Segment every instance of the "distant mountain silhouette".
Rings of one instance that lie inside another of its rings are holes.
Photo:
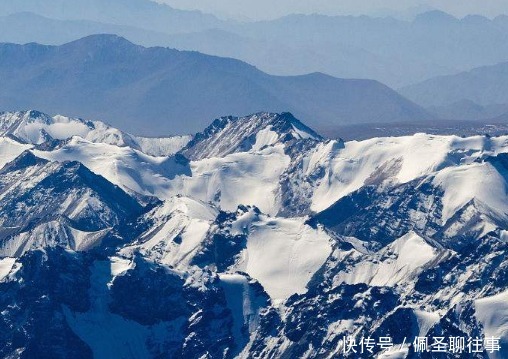
[[[221,21],[213,16],[196,11],[186,11],[174,9],[167,5],[148,0],[72,0],[0,0],[0,15],[9,15],[22,12],[30,12],[50,18],[62,20],[87,20],[118,25],[124,25],[140,27],[144,29],[167,32],[175,32],[198,31],[220,25]]]
[[[171,36],[165,33],[148,30],[128,25],[118,25],[88,20],[60,20],[48,18],[31,12],[22,12],[4,16],[0,16],[0,42],[5,42],[21,44],[33,42],[49,45],[59,45],[73,41],[94,34],[115,34],[123,37],[137,44],[152,46],[170,44]]]
[[[471,101],[481,106],[490,106],[495,105],[508,104],[508,62],[504,62],[495,65],[476,68],[470,71],[459,73],[455,75],[436,77],[414,85],[405,87],[400,90],[404,95],[423,106],[444,106],[449,105],[466,100]]]
[[[447,105],[427,107],[427,110],[438,117],[443,119],[456,120],[489,120],[508,112],[508,104],[495,104],[482,106],[470,100],[461,100]]]
[[[508,122],[508,112],[505,113],[490,120],[493,122],[496,123],[504,123]]]
[[[459,19],[439,11],[433,11],[421,14],[411,21],[363,16],[290,15],[276,20],[247,23],[224,21],[196,12],[181,11],[147,0],[75,0],[71,2],[66,0],[0,0],[0,15],[10,15],[0,20],[0,41],[19,43],[35,42],[58,45],[89,35],[103,33],[114,33],[142,46],[167,46],[183,50],[194,50],[212,55],[235,58],[249,63],[270,74],[283,75],[296,75],[315,72],[322,72],[336,77],[374,79],[396,88],[420,82],[432,77],[452,74],[508,60],[508,17],[502,15],[492,20],[478,15]],[[27,11],[46,17],[45,19],[26,15]]]
[[[405,21],[392,18],[374,18],[366,16],[357,16],[291,15],[277,20],[231,26],[229,30],[251,40],[261,40],[268,44],[281,44],[286,47],[298,49],[303,53],[299,57],[279,59],[272,62],[266,59],[250,59],[255,57],[241,47],[218,47],[218,51],[213,54],[238,58],[253,64],[270,73],[287,74],[291,72],[319,71],[340,77],[370,78],[378,80],[391,86],[399,87],[425,80],[431,77],[450,74],[480,66],[497,63],[508,59],[508,48],[507,44],[508,24],[506,17],[499,17],[492,20],[481,16],[469,16],[459,19],[440,11],[432,11],[418,15],[413,21]],[[199,51],[212,46],[204,41],[198,41],[195,36],[189,41],[185,49],[193,48]],[[203,37],[207,38],[209,30],[205,30]],[[180,37],[190,38],[185,33]]]
[[[291,112],[317,129],[342,124],[424,120],[433,117],[424,110],[377,81],[340,79],[317,73],[302,76],[286,77],[271,76],[241,61],[158,47],[146,48],[135,45],[120,37],[111,35],[94,35],[60,46],[0,44],[0,75],[2,82],[0,89],[0,109],[7,110],[37,108],[52,114],[59,113],[103,120],[132,133],[147,135],[157,135],[194,132],[205,126],[212,118],[224,115],[241,115],[262,111]]]

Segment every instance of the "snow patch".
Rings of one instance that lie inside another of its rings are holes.
[[[306,287],[311,278],[324,263],[331,252],[330,238],[322,229],[314,229],[304,224],[302,219],[284,219],[261,216],[260,220],[252,222],[246,229],[248,233],[247,247],[242,253],[235,269],[243,271],[259,281],[273,300],[281,301],[296,293],[301,294],[307,291]]]
[[[443,203],[443,224],[449,219],[461,208],[473,199],[485,205],[499,216],[506,217],[508,214],[508,186],[505,179],[502,174],[495,169],[490,163],[482,162],[484,163],[475,163],[457,167],[445,168],[437,174],[433,182],[444,190]]]
[[[185,147],[193,137],[189,135],[184,136],[177,136],[165,138],[154,138],[142,137],[136,136],[135,139],[141,150],[143,152],[146,154],[158,157],[161,156],[170,156],[175,154]]]
[[[489,358],[498,359],[505,358],[508,353],[508,291],[505,291],[496,295],[476,300],[475,302],[476,318],[483,326],[485,338],[489,338],[492,337],[501,338],[501,352],[489,353]]]
[[[0,169],[4,167],[8,163],[12,161],[26,150],[30,149],[34,146],[27,144],[22,144],[9,138],[0,137]]]
[[[13,258],[7,257],[5,258],[0,259],[0,282],[4,282],[8,279],[7,278],[11,276],[21,268],[21,264],[17,265],[16,262],[16,258]]]
[[[437,256],[437,251],[414,232],[410,232],[387,246],[367,259],[358,263],[346,272],[341,272],[335,279],[336,284],[343,282],[351,284],[365,283],[374,286],[394,286],[402,282],[410,282],[409,280],[417,274],[421,272],[426,264],[434,260]]]
[[[308,155],[306,172],[310,175],[322,167],[325,173],[323,178],[317,185],[312,198],[312,211],[319,212],[324,210],[343,197],[371,182],[380,183],[384,181],[390,181],[398,183],[406,183],[417,178],[428,175],[444,168],[471,163],[485,155],[493,155],[507,151],[507,137],[489,138],[478,136],[463,138],[456,136],[438,136],[422,134],[417,134],[413,136],[381,138],[375,138],[363,141],[356,141],[346,142],[343,148],[335,140],[320,144]]]

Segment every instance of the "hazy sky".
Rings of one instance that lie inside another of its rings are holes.
[[[160,2],[165,2],[176,8],[187,9],[196,9],[222,17],[252,19],[263,19],[274,18],[293,13],[351,14],[388,14],[392,11],[399,12],[406,14],[434,8],[443,10],[456,16],[462,17],[468,14],[480,14],[490,17],[494,17],[500,14],[508,14],[508,0],[156,0]]]

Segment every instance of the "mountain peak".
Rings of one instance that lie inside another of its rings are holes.
[[[62,46],[67,48],[84,47],[89,48],[87,47],[103,48],[107,47],[116,48],[127,48],[142,47],[137,45],[120,36],[113,34],[93,34],[68,43]]]
[[[51,124],[54,120],[48,115],[36,110],[25,110],[27,111],[5,112],[0,112],[0,131],[4,132],[8,129],[18,125],[22,122],[27,123],[34,123],[36,122],[44,124]]]
[[[89,121],[78,118],[74,118],[58,115],[52,117],[44,113],[34,110],[29,111],[9,112],[0,113],[0,136],[11,136],[20,141],[36,145],[42,144],[52,140],[65,140],[74,136],[78,136],[92,142],[99,142],[111,144],[119,146],[129,146],[139,150],[139,146],[133,137],[128,134],[99,121]]]
[[[4,108],[42,108],[50,113],[59,113],[64,107],[66,112],[89,118],[99,118],[132,133],[145,136],[160,136],[165,133],[170,134],[196,133],[209,124],[204,119],[227,114],[248,114],[263,110],[274,112],[290,111],[310,125],[318,129],[337,124],[393,122],[432,119],[432,116],[391,89],[370,80],[341,79],[321,74],[301,76],[281,76],[269,75],[242,61],[192,52],[156,47],[144,47],[135,45],[120,37],[109,35],[93,35],[64,45],[56,46],[0,44],[0,71],[7,79],[0,90]]]
[[[36,156],[30,151],[26,150],[17,157],[12,161],[8,163],[0,170],[0,174],[8,173],[9,172],[21,170],[25,168],[34,166],[36,165],[48,163],[48,161],[44,159],[40,158]]]
[[[458,20],[455,17],[443,11],[439,10],[432,10],[420,14],[416,16],[415,21],[416,22],[425,22],[423,23],[432,22],[452,22]]]
[[[238,152],[244,152],[254,149],[261,149],[267,146],[273,146],[277,144],[301,140],[322,140],[321,136],[298,120],[290,113],[275,113],[261,112],[249,116],[239,117],[230,116],[217,119],[201,133],[196,134],[186,147],[181,152],[190,159],[195,160],[210,157],[222,157],[231,153]]]

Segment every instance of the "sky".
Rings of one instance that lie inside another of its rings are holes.
[[[294,13],[316,13],[332,15],[358,15],[362,14],[371,15],[398,15],[402,17],[432,9],[438,9],[459,17],[463,17],[469,14],[480,14],[491,18],[501,14],[508,14],[508,0],[156,0],[168,4],[176,8],[201,11],[214,14],[218,17],[251,20],[271,19]]]

